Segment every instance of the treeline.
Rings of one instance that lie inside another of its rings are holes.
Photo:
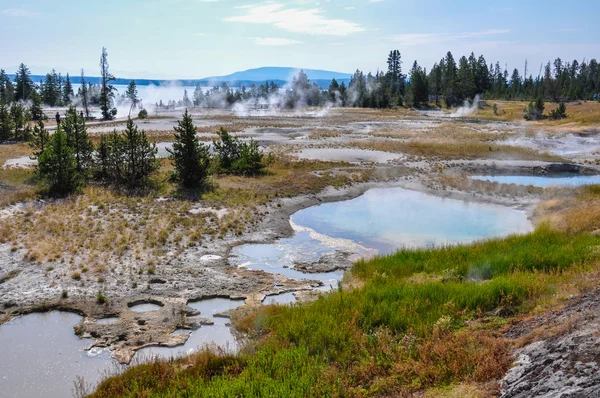
[[[437,106],[457,106],[479,94],[488,99],[494,99],[563,102],[567,101],[597,99],[600,92],[600,67],[595,59],[580,62],[576,60],[566,62],[558,58],[541,66],[536,75],[525,60],[522,72],[516,68],[511,72],[498,62],[489,64],[483,56],[462,56],[457,60],[450,51],[428,71],[415,61],[407,74],[403,73],[401,52],[393,49],[387,59],[387,71],[366,74],[357,69],[348,84],[332,80],[328,90],[322,90],[316,82],[311,82],[302,70],[283,88],[272,82],[233,89],[226,84],[206,90],[199,86],[191,93],[185,92],[183,99],[156,103],[156,108],[192,107],[225,108],[240,105],[248,107],[291,109],[304,106],[337,106],[383,108],[402,106],[424,107],[434,102]],[[21,63],[12,81],[4,70],[0,70],[0,139],[23,137],[29,121],[44,120],[43,106],[68,106],[74,104],[82,107],[86,118],[90,117],[90,106],[100,107],[102,119],[108,120],[116,116],[115,101],[129,101],[132,111],[141,101],[138,97],[134,81],[121,99],[115,97],[114,76],[110,73],[106,49],[102,48],[100,63],[100,84],[87,83],[82,69],[80,80],[81,86],[75,94],[68,73],[64,78],[53,70],[37,85],[32,81],[30,70]]]
[[[160,164],[156,157],[157,149],[156,144],[150,143],[145,132],[141,130],[129,118],[124,131],[102,135],[98,144],[94,145],[88,135],[83,112],[78,113],[75,107],[70,107],[55,133],[51,135],[45,128],[43,121],[39,121],[32,132],[30,144],[38,161],[36,171],[41,183],[51,196],[64,196],[78,191],[85,185],[91,183],[103,184],[130,190],[143,189],[149,185],[151,176],[159,170]],[[262,173],[270,161],[259,148],[258,143],[253,140],[244,142],[232,136],[225,130],[221,129],[218,133],[218,138],[213,141],[214,155],[210,153],[209,146],[200,142],[196,134],[197,128],[193,124],[192,119],[187,110],[175,128],[175,140],[169,156],[174,168],[171,179],[186,188],[208,188],[208,177],[212,174],[231,174],[249,176]]]
[[[476,57],[472,52],[469,57],[462,56],[457,62],[450,51],[428,71],[415,61],[407,75],[403,75],[401,55],[398,49],[390,52],[387,62],[388,70],[374,75],[356,71],[347,88],[333,80],[328,91],[330,98],[343,106],[386,108],[392,106],[426,106],[431,102],[450,107],[462,104],[466,100],[472,99],[479,94],[488,99],[523,100],[543,100],[559,103],[564,101],[597,99],[600,92],[600,67],[597,60],[564,62],[560,58],[541,66],[536,77],[532,74],[526,60],[522,74],[516,67],[511,73],[498,62],[489,65],[483,56]]]
[[[100,62],[101,84],[95,84],[87,83],[82,68],[80,80],[81,84],[76,95],[69,74],[64,77],[53,70],[46,75],[45,79],[37,84],[33,82],[31,72],[25,64],[21,63],[15,74],[14,80],[10,79],[4,69],[0,70],[0,140],[22,137],[25,129],[29,121],[47,120],[41,106],[58,107],[64,107],[72,105],[81,105],[87,119],[91,117],[90,106],[100,107],[102,119],[109,120],[116,116],[117,111],[114,106],[116,89],[112,84],[116,78],[109,72],[108,56],[107,51],[103,47]],[[10,117],[6,117],[8,113]]]

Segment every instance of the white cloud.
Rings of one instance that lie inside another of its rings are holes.
[[[406,46],[413,46],[433,43],[455,41],[465,39],[483,37],[495,35],[507,34],[511,30],[486,30],[488,31],[474,32],[466,32],[454,34],[424,33],[401,34],[392,37],[392,40]]]
[[[265,46],[283,46],[303,43],[300,41],[282,38],[266,37],[248,37],[252,40],[258,45]]]
[[[6,9],[0,10],[0,14],[3,15],[13,17],[34,17],[39,15],[39,13],[35,12],[28,11],[23,9],[15,8],[9,8],[11,9]]]
[[[366,30],[359,24],[340,19],[328,19],[323,15],[323,11],[318,8],[306,9],[286,8],[283,4],[271,4],[244,6],[238,8],[246,11],[245,15],[228,17],[224,21],[233,22],[241,22],[259,24],[268,24],[277,28],[297,33],[305,33],[317,35],[345,36],[354,33]]]

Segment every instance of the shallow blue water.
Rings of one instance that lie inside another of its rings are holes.
[[[588,185],[595,184],[600,184],[600,175],[584,175],[565,173],[557,175],[533,176],[473,176],[472,179],[509,184],[514,184],[539,187],[543,188],[564,186],[569,187]]]
[[[291,218],[294,223],[317,231],[331,237],[348,239],[384,254],[390,253],[402,247],[419,247],[468,242],[479,239],[528,232],[533,229],[524,212],[501,206],[447,199],[401,188],[371,189],[363,195],[353,200],[324,204],[297,212]]]
[[[341,271],[328,273],[314,274],[306,274],[291,268],[296,263],[309,263],[316,262],[325,254],[331,253],[336,249],[325,245],[321,242],[311,237],[309,232],[298,232],[291,238],[282,239],[274,244],[249,244],[236,247],[233,251],[230,263],[237,266],[243,265],[252,270],[259,270],[282,275],[288,278],[318,280],[327,285],[332,284],[337,286],[337,280],[340,280],[343,274]],[[274,276],[274,285],[277,285],[277,280]]]

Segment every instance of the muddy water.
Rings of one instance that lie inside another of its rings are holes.
[[[85,348],[91,344],[91,340],[82,340],[75,336],[73,326],[80,322],[81,316],[62,312],[50,312],[42,314],[32,314],[16,318],[0,327],[0,396],[8,398],[13,397],[71,397],[76,376],[81,376],[94,387],[106,372],[118,369],[116,362],[110,359],[106,351],[93,354],[86,352]]]
[[[74,333],[73,327],[81,321],[81,317],[74,314],[56,311],[48,313],[26,315],[14,319],[8,323],[0,326],[0,397],[56,398],[71,397],[75,379],[80,375],[92,389],[107,373],[121,372],[124,368],[111,358],[109,351],[96,349],[86,351],[93,341],[89,339],[79,339]],[[227,324],[228,319],[217,314],[242,305],[243,301],[216,298],[188,304],[194,308],[200,310],[201,316],[212,320],[214,325],[202,326],[196,331],[178,330],[173,333],[185,333],[191,335],[185,345],[173,348],[161,347],[150,347],[140,350],[133,359],[135,364],[155,357],[164,358],[177,357],[188,354],[207,344],[215,344],[225,349],[236,350],[237,344]],[[97,321],[103,323],[111,323],[119,318],[113,317]],[[147,310],[154,304],[143,304],[131,308],[143,307]]]
[[[159,310],[161,308],[159,305],[151,303],[144,303],[142,304],[138,304],[130,307],[131,310],[135,312],[140,313],[155,311]]]
[[[399,188],[371,189],[356,199],[317,206],[300,211],[291,216],[291,221],[297,232],[293,238],[279,240],[276,244],[264,245],[249,244],[235,248],[230,263],[235,266],[265,271],[293,278],[321,280],[326,286],[336,286],[344,273],[338,272],[323,274],[305,274],[289,268],[297,263],[318,261],[322,256],[339,249],[360,254],[376,252],[382,254],[389,254],[402,247],[421,247],[471,242],[480,239],[532,231],[532,226],[525,212],[501,206],[447,199]]]
[[[287,292],[289,293],[283,293],[283,294],[267,296],[263,301],[263,304],[270,305],[275,305],[273,304],[282,305],[287,305],[292,304],[297,302],[296,298],[292,292]]]
[[[555,187],[572,187],[595,184],[600,184],[600,175],[584,175],[565,173],[559,174],[551,174],[543,176],[473,176],[472,179],[481,180],[506,184],[513,184],[540,187],[542,188]]]
[[[354,163],[361,163],[365,162],[372,163],[385,163],[403,158],[403,155],[380,151],[372,150],[366,150],[350,148],[307,148],[309,149],[304,149],[297,153],[297,155],[300,159],[334,161]]]
[[[192,331],[179,329],[173,333],[179,334],[189,334],[190,336],[186,343],[182,346],[174,347],[147,347],[137,352],[138,360],[145,360],[157,357],[165,359],[174,358],[190,354],[208,344],[211,345],[215,344],[224,349],[233,351],[237,350],[237,343],[228,326],[229,319],[219,314],[228,310],[236,308],[244,304],[244,300],[233,300],[221,298],[205,300],[194,302],[190,302],[189,306],[200,311],[200,316],[211,320],[215,323],[212,325],[203,325],[199,329]]]

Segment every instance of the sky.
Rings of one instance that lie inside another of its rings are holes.
[[[523,69],[527,58],[530,72],[537,77],[540,63],[560,57],[564,60],[600,58],[600,1],[526,0],[485,1],[475,0],[442,1],[438,0],[279,0],[263,2],[259,0],[110,0],[96,1],[0,0],[0,67],[12,73],[21,61],[29,66],[34,74],[44,74],[53,68],[62,73],[78,74],[82,67],[90,77],[99,75],[99,57],[103,46],[107,48],[112,73],[118,77],[168,79],[218,76],[261,66],[282,66],[328,70],[351,73],[357,69],[375,72],[386,67],[387,53],[396,48],[402,53],[404,71],[408,71],[415,59],[427,69],[451,50],[457,60],[462,55],[483,54],[488,62],[500,61],[503,67]]]

